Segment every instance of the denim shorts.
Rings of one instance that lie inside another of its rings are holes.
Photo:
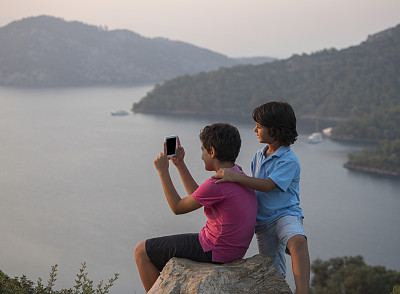
[[[259,250],[259,253],[269,256],[274,264],[282,274],[286,276],[286,262],[285,253],[290,254],[286,247],[288,240],[297,235],[302,235],[306,237],[303,226],[303,218],[298,216],[284,216],[268,224],[262,226],[256,227],[255,232]]]

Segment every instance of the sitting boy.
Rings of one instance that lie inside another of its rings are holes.
[[[243,257],[247,250],[253,237],[257,212],[257,201],[254,191],[236,183],[215,184],[216,179],[209,179],[199,186],[192,177],[184,161],[184,150],[178,139],[178,145],[176,155],[171,159],[178,171],[188,196],[181,198],[178,194],[170,177],[168,158],[166,154],[166,146],[164,142],[164,152],[160,153],[154,162],[155,166],[158,171],[166,198],[170,207],[175,214],[185,214],[204,206],[204,212],[207,218],[206,224],[199,233],[174,235],[144,240],[135,247],[135,258],[139,273],[146,292],[150,290],[166,263],[173,257],[187,258],[194,261],[212,263],[227,263]],[[241,145],[240,133],[234,126],[223,123],[217,123],[205,127],[200,134],[200,139],[202,143],[202,158],[206,170],[215,172],[223,168],[228,168],[242,173],[235,164]]]

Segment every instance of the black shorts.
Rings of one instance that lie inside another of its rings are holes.
[[[169,260],[174,257],[186,258],[195,261],[199,262],[212,263],[212,251],[204,252],[199,240],[199,234],[179,234],[177,235],[173,235],[149,239],[145,241],[146,252],[151,261],[157,268],[161,272],[164,267]]]

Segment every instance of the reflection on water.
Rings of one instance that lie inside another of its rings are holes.
[[[51,265],[59,264],[59,279],[55,285],[59,288],[72,286],[81,262],[86,261],[90,279],[97,281],[110,278],[115,271],[121,274],[111,293],[144,293],[133,258],[133,250],[136,244],[146,238],[167,234],[200,231],[205,219],[201,210],[182,216],[173,215],[166,202],[152,161],[161,150],[163,136],[178,134],[186,151],[186,161],[195,179],[200,183],[212,175],[205,171],[200,156],[199,132],[205,125],[216,121],[216,117],[200,118],[137,114],[121,117],[110,116],[110,112],[120,109],[128,109],[152,87],[134,88],[100,88],[53,90],[13,90],[0,88],[0,132],[1,136],[0,155],[0,229],[2,236],[0,243],[1,270],[12,276],[26,274],[30,279],[47,278]],[[397,245],[400,240],[400,215],[399,179],[352,172],[342,168],[349,152],[356,152],[361,146],[325,140],[322,144],[312,145],[306,143],[307,133],[302,133],[293,148],[298,155],[302,165],[301,198],[312,261],[318,257],[324,259],[348,255],[363,255],[367,263],[400,270],[400,258],[397,253]],[[244,143],[237,163],[249,174],[249,164],[256,150],[262,147],[254,136],[252,121],[241,120],[233,123],[238,127]],[[247,256],[257,254],[254,239]],[[177,171],[171,168],[173,179],[179,184]],[[183,185],[177,184],[178,191],[184,195]],[[293,278],[289,274],[288,281],[293,287]],[[289,259],[287,265],[292,268]],[[232,119],[220,118],[225,121]]]

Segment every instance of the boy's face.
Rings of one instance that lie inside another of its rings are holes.
[[[211,155],[203,145],[202,146],[201,148],[202,152],[201,159],[203,160],[205,165],[205,169],[208,171],[212,171],[214,170],[212,164],[211,166],[211,162],[212,160]]]
[[[269,135],[269,128],[265,127],[258,123],[256,123],[256,125],[254,129],[255,134],[256,133],[260,143],[265,143],[270,144],[274,142],[275,140],[274,138]]]

